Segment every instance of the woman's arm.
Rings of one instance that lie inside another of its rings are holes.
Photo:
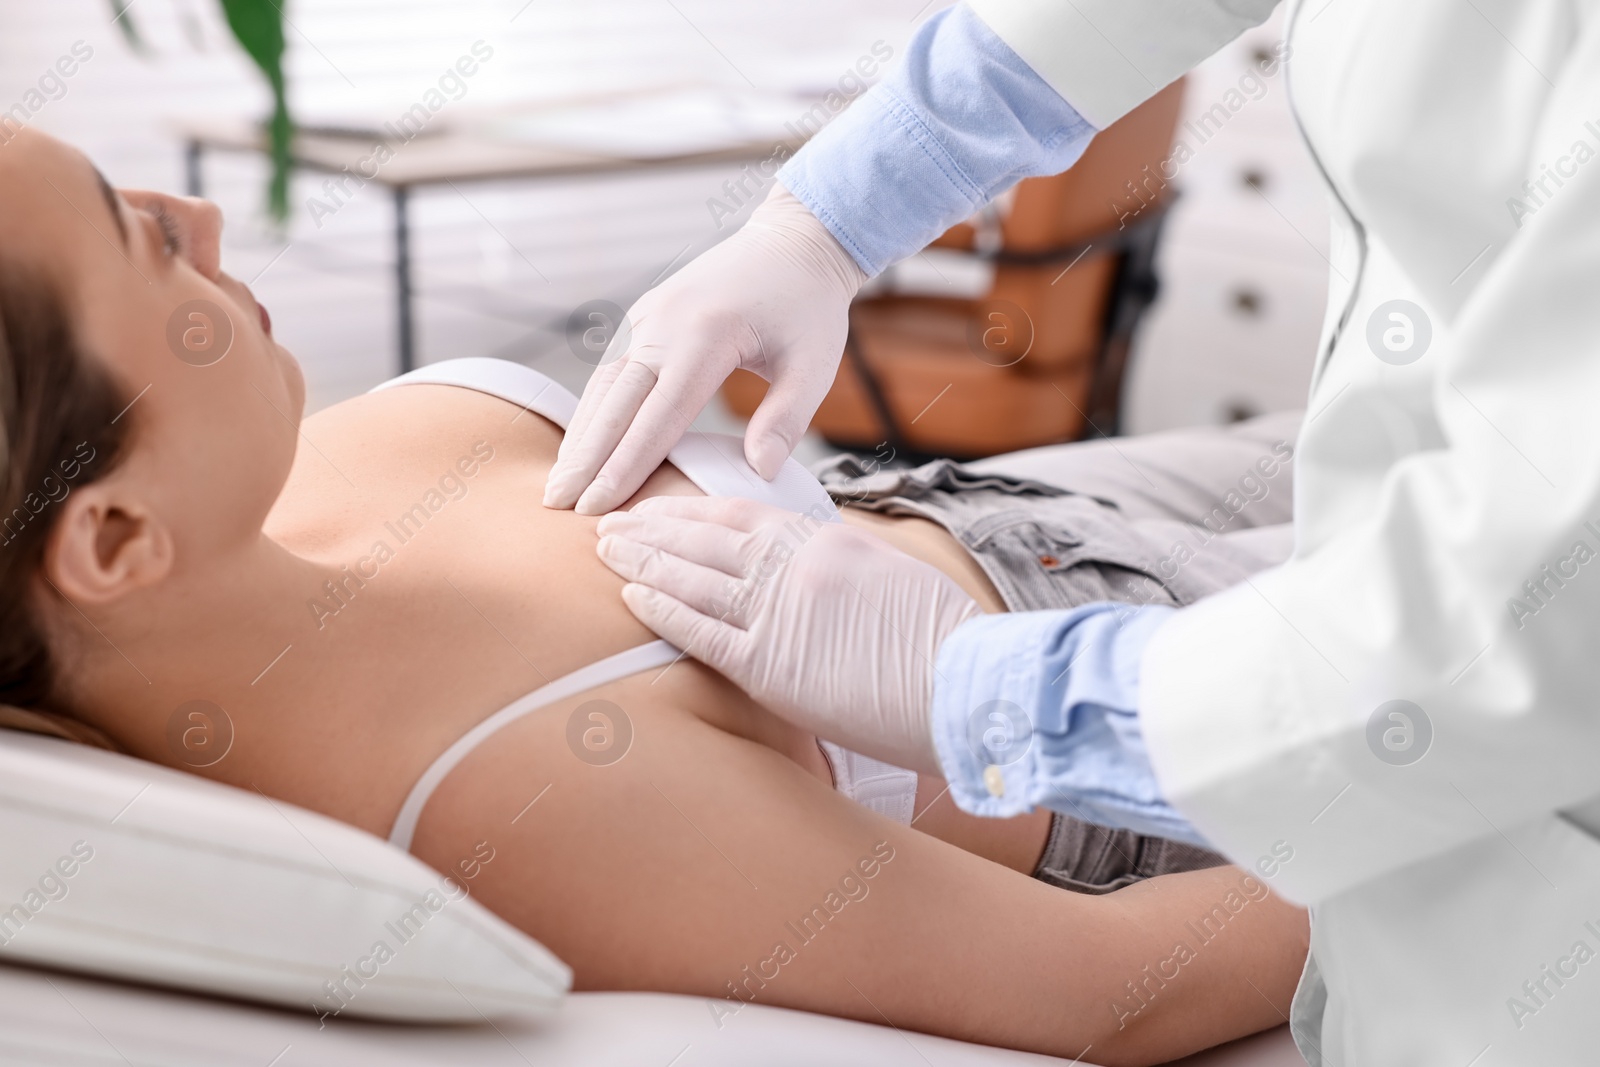
[[[441,788],[418,830],[416,853],[442,871],[453,872],[482,902],[545,943],[575,968],[578,988],[654,990],[707,996],[721,1025],[734,1025],[744,1000],[830,1014],[975,1041],[1118,1064],[1159,1062],[1281,1022],[1306,953],[1305,918],[1232,867],[1166,877],[1103,897],[1078,896],[1050,887],[859,808],[779,754],[706,724],[685,708],[663,707],[646,674],[531,716],[474,754]],[[631,747],[620,761],[598,767],[577,758],[566,742],[568,716],[583,703],[603,698],[625,710],[634,731]]]

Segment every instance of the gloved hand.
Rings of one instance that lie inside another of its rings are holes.
[[[601,519],[599,557],[630,583],[623,590],[624,603],[646,626],[735,682],[763,704],[800,727],[860,753],[922,772],[941,773],[929,726],[938,648],[960,624],[984,614],[978,604],[945,574],[860,531],[743,499],[660,497]]]
[[[773,478],[798,441],[834,379],[846,336],[848,306],[867,276],[816,217],[780,184],[741,229],[636,301],[612,343],[627,348],[620,356],[611,350],[587,384],[546,486],[544,505],[600,515],[627,500],[659,464],[731,372],[742,366],[772,383],[746,430],[745,458],[765,479]]]

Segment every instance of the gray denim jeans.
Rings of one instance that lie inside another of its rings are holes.
[[[1292,452],[1302,412],[1259,417],[1225,428],[1202,428],[1037,448],[964,464],[942,459],[912,469],[878,470],[872,462],[848,454],[826,461],[814,471],[837,503],[891,514],[916,515],[940,524],[973,555],[1011,611],[1063,609],[1103,600],[1183,606],[1285,560],[1291,551]],[[1060,887],[1088,893],[1105,893],[1153,875],[1222,865],[1224,857],[1193,846],[1099,826],[1056,812],[1035,877]]]

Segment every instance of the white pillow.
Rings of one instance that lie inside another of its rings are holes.
[[[453,881],[370,834],[312,812],[153,764],[55,739],[0,730],[0,960],[23,961],[335,1014],[423,1021],[452,1021],[549,1013],[570,989],[571,971],[548,950],[465,895],[470,882],[460,875]]]

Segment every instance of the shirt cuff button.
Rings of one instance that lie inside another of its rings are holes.
[[[1005,782],[1000,768],[995,765],[990,765],[985,768],[983,775],[984,782],[988,792],[995,797],[1003,797],[1005,793]]]

